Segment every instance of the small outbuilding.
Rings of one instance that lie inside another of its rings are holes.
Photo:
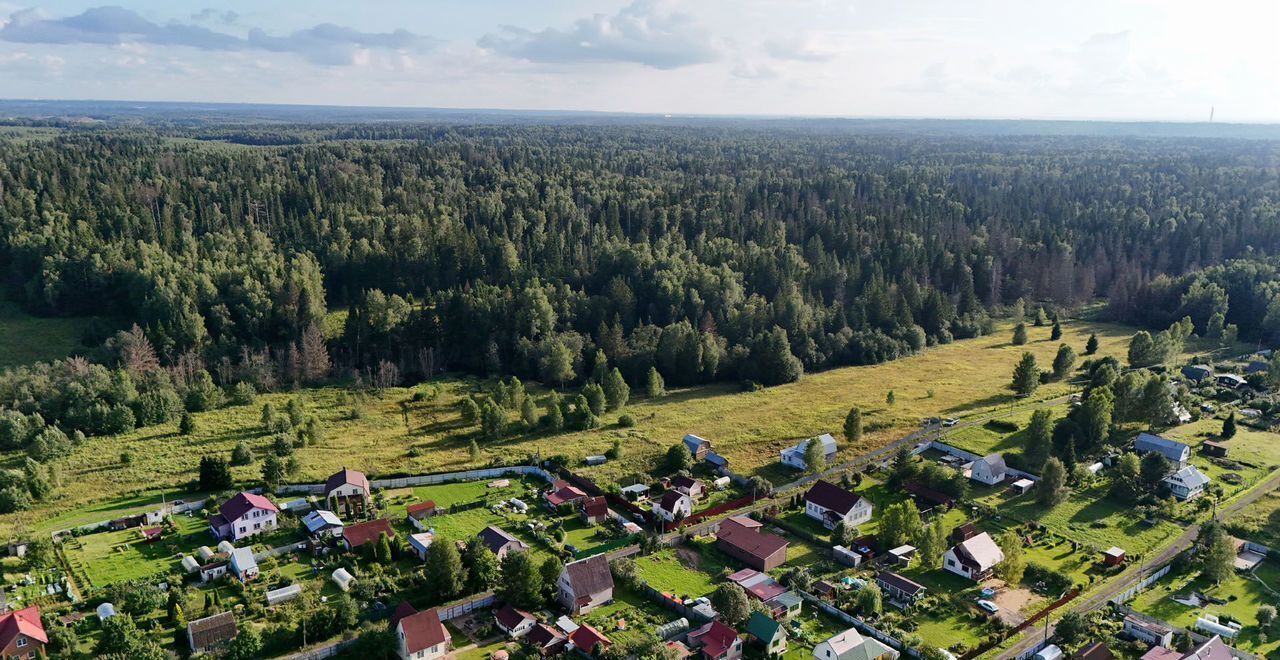
[[[339,589],[345,592],[350,590],[356,579],[344,568],[337,568],[331,575],[331,579]]]
[[[104,602],[97,606],[96,610],[96,614],[100,621],[104,622],[113,617],[117,614],[116,610],[113,604],[109,602]]]
[[[1230,449],[1226,444],[1211,440],[1205,440],[1201,446],[1201,450],[1205,455],[1215,457],[1227,457]]]
[[[1114,546],[1103,552],[1103,563],[1108,566],[1117,566],[1124,563],[1126,556],[1125,551],[1121,548]]]
[[[266,600],[268,605],[272,606],[292,600],[300,595],[302,588],[298,583],[266,592]]]
[[[1013,482],[1010,486],[1010,490],[1018,494],[1025,494],[1033,488],[1035,482],[1030,479],[1022,478]]]
[[[192,556],[184,556],[181,562],[182,567],[186,573],[193,573],[199,570],[200,564],[196,558]]]
[[[222,540],[217,546],[218,552],[230,555],[236,548],[230,541]]]

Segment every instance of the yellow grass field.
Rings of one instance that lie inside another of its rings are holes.
[[[626,457],[589,470],[599,480],[617,479],[649,469],[665,450],[689,431],[710,439],[736,472],[780,477],[786,474],[769,467],[777,462],[778,450],[802,438],[829,431],[839,438],[844,416],[852,405],[861,407],[868,431],[859,447],[841,447],[841,460],[878,447],[917,428],[925,416],[964,416],[1008,407],[1014,400],[1008,388],[1012,368],[1024,350],[1034,353],[1042,367],[1049,365],[1059,342],[1049,340],[1050,328],[1030,328],[1031,342],[1025,346],[1010,345],[1012,325],[1002,325],[994,335],[932,348],[919,355],[880,365],[842,368],[804,376],[799,382],[755,392],[739,392],[737,386],[726,384],[676,390],[659,399],[634,398],[626,410],[636,418],[635,428],[622,429],[615,424],[617,413],[610,413],[605,427],[587,432],[515,434],[494,444],[481,441],[481,462],[519,460],[535,453],[578,457],[606,452],[615,438],[622,438]],[[351,396],[334,387],[261,396],[254,406],[234,407],[196,415],[197,431],[191,438],[177,436],[176,423],[143,429],[121,436],[94,438],[58,465],[62,484],[55,497],[29,512],[0,518],[0,527],[12,531],[15,524],[39,531],[55,530],[61,522],[90,523],[70,512],[92,503],[101,514],[93,519],[110,518],[113,500],[136,508],[140,497],[161,489],[178,489],[194,481],[200,456],[212,453],[227,455],[242,438],[254,446],[259,457],[266,454],[270,439],[258,426],[261,404],[269,400],[280,411],[290,397],[296,396],[323,421],[324,437],[317,445],[298,450],[303,469],[290,480],[315,482],[344,466],[363,470],[372,475],[436,472],[472,466],[468,449],[476,429],[464,426],[454,406],[458,397],[477,390],[482,383],[468,379],[443,380],[443,394],[434,401],[410,403],[411,389],[399,389],[338,403]],[[1069,320],[1062,339],[1081,352],[1090,332],[1098,333],[1101,355],[1124,356],[1131,327]],[[261,463],[234,468],[236,478],[248,483],[258,480]],[[1034,398],[1051,398],[1071,389],[1066,383],[1042,386]],[[897,404],[888,407],[885,396],[892,388]],[[127,465],[119,459],[126,450],[133,457]],[[15,464],[20,456],[9,454],[6,463]]]

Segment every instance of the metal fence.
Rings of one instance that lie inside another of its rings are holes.
[[[512,475],[536,475],[549,483],[556,478],[538,466],[519,465],[453,472],[429,474],[370,480],[370,488],[375,489],[401,488],[459,481],[466,481],[497,478]],[[275,490],[279,494],[323,494],[324,484],[288,484],[280,486]]]
[[[496,595],[491,591],[475,595],[462,600],[453,602],[437,608],[440,620],[445,621],[468,614],[476,610],[490,608],[497,600]]]
[[[1167,564],[1141,580],[1133,586],[1121,593],[1111,598],[1110,602],[1118,605],[1127,601],[1167,574],[1172,569],[1172,564]]]
[[[906,648],[901,641],[868,624],[864,621],[805,591],[798,591],[801,597],[807,602],[821,610],[825,613],[844,622],[857,629],[860,633],[874,638],[891,647],[914,657],[918,656],[917,652],[913,649]]]

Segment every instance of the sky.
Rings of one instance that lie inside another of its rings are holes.
[[[1204,121],[1257,122],[1280,122],[1280,3],[1273,0],[1072,0],[620,0],[226,0],[216,3],[182,0],[116,0],[118,4],[69,0],[43,0],[36,4],[0,0],[0,98],[274,103],[698,114]]]

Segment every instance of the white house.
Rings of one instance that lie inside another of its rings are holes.
[[[344,468],[326,479],[324,491],[324,497],[326,504],[331,510],[344,512],[348,515],[355,515],[363,512],[369,506],[370,486],[366,475],[361,472]]]
[[[396,624],[397,651],[400,660],[431,660],[445,657],[448,652],[451,636],[440,621],[437,610],[433,608],[401,618]]]
[[[230,569],[240,581],[246,583],[258,577],[259,573],[259,567],[254,556],[252,549],[248,547],[237,548],[231,555],[230,562]]]
[[[672,479],[670,483],[671,489],[688,495],[691,499],[696,500],[700,499],[705,494],[705,485],[701,480],[685,476],[679,476]]]
[[[248,492],[242,492],[225,501],[219,508],[219,513],[211,517],[209,521],[211,531],[219,539],[235,541],[277,528],[278,507],[266,497]]]
[[[997,485],[1005,480],[1007,473],[1007,466],[1002,455],[994,453],[976,460],[972,464],[970,474],[971,479],[987,485]]]
[[[823,434],[814,438],[809,439],[780,451],[780,459],[783,464],[797,469],[804,470],[808,469],[804,456],[809,442],[816,440],[823,445],[825,457],[828,462],[833,460],[837,452],[837,445],[835,439],[829,434]]]
[[[833,529],[838,523],[843,522],[847,525],[859,525],[871,520],[873,507],[870,501],[858,495],[845,490],[824,480],[818,480],[804,495],[806,515],[823,523],[827,529]]]
[[[652,512],[667,522],[674,522],[688,517],[692,512],[692,501],[688,495],[671,489],[661,499],[653,503]]]
[[[507,604],[495,611],[495,620],[499,628],[503,630],[510,638],[519,638],[530,632],[538,622],[531,614]]]
[[[814,660],[898,660],[899,652],[870,637],[863,637],[854,627],[833,636],[815,646],[812,653]]]
[[[983,532],[958,543],[947,551],[944,556],[944,568],[948,571],[975,581],[986,579],[991,573],[992,569],[1004,559],[1004,554],[988,533]]]
[[[412,534],[409,537],[409,545],[411,550],[418,556],[421,561],[425,561],[428,550],[434,540],[434,533],[429,531]]]
[[[573,614],[582,614],[612,601],[614,584],[607,557],[602,554],[565,564],[557,583],[560,602]]]
[[[1193,499],[1201,495],[1210,482],[1209,478],[1192,465],[1187,465],[1165,478],[1163,482],[1174,497],[1183,500]]]

